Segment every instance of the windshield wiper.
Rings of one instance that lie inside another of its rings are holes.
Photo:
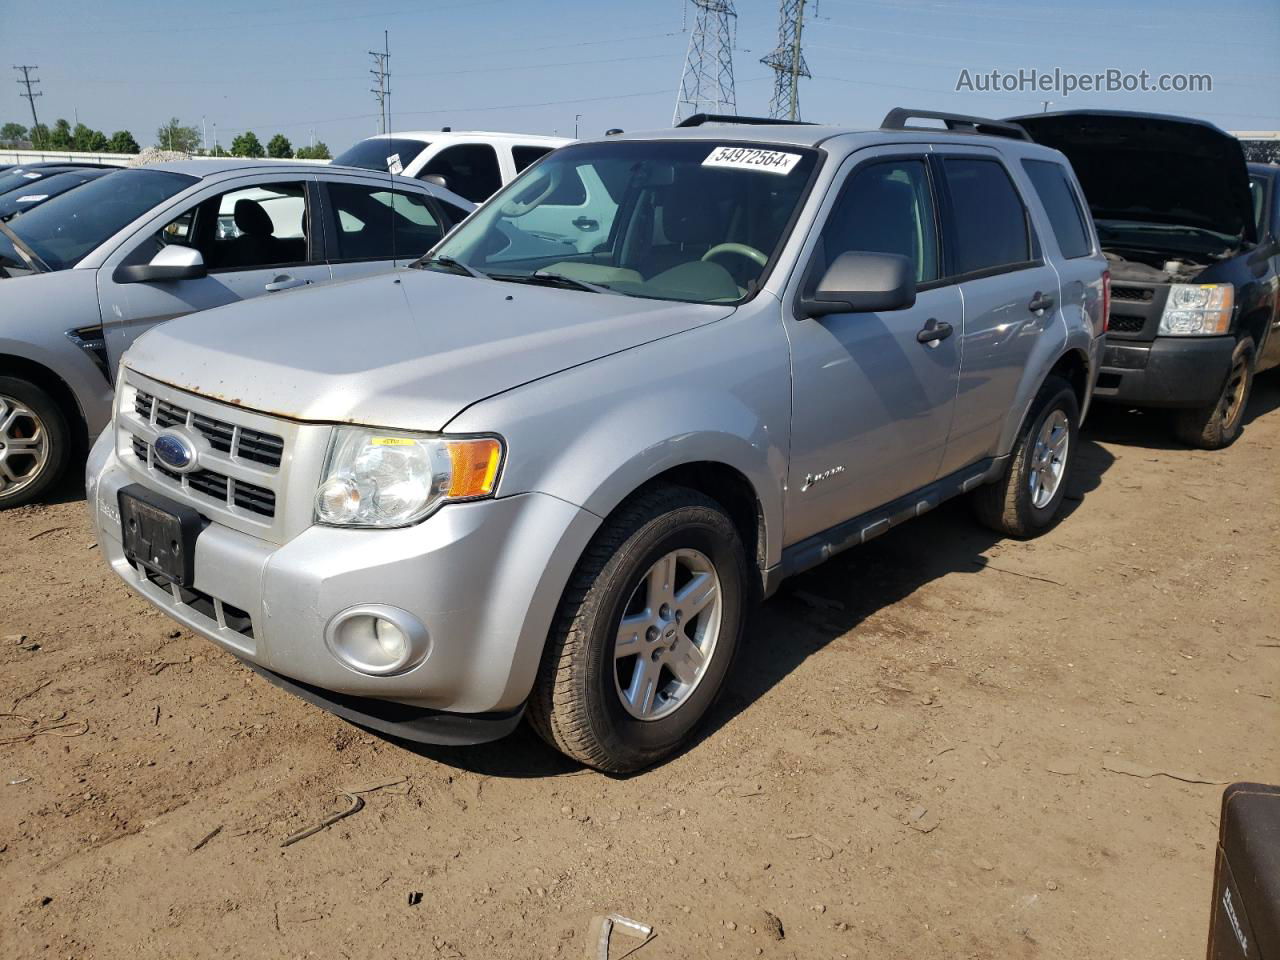
[[[10,241],[15,249],[33,271],[38,272],[51,272],[51,269],[34,250],[11,229],[4,221],[0,220],[0,230]]]
[[[465,263],[449,257],[426,257],[414,262],[411,266],[421,269],[433,264],[438,264],[455,272],[462,273],[474,278],[491,279],[489,275]]]
[[[562,274],[543,271],[539,271],[524,277],[505,277],[501,279],[518,279],[526,282],[541,281],[548,281],[556,285],[568,286],[577,289],[588,292],[617,295],[622,294],[606,286],[589,282]]]

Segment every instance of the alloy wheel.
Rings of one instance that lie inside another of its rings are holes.
[[[40,417],[26,405],[15,398],[0,393],[0,494],[12,494],[34,482],[45,468],[49,458],[48,433]]]
[[[1038,509],[1043,509],[1051,503],[1057,493],[1065,472],[1069,452],[1070,424],[1064,411],[1056,409],[1046,419],[1037,437],[1032,457],[1028,481],[1032,504]]]

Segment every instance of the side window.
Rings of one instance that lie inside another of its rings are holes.
[[[1022,164],[1046,212],[1063,256],[1068,259],[1089,256],[1092,252],[1092,244],[1083,211],[1065,170],[1058,162],[1024,159]]]
[[[470,212],[445,200],[437,199],[437,202],[442,209],[452,225],[458,224],[468,216]]]
[[[552,148],[541,146],[522,146],[518,145],[512,147],[512,155],[516,172],[519,173],[546,154],[551,152]]]
[[[308,258],[306,190],[302,182],[262,184],[238,189],[205,200],[168,223],[153,238],[153,244],[144,244],[129,259],[144,262],[162,246],[179,244],[199,249],[209,270],[241,270],[306,262]]]
[[[500,188],[502,184],[498,157],[493,147],[487,144],[459,144],[445,149],[428,161],[417,177],[421,179],[429,175],[437,175],[444,178],[446,188],[478,204]]]
[[[824,227],[819,248],[820,261],[814,275],[816,281],[839,255],[853,251],[896,254],[909,258],[915,266],[917,283],[938,279],[938,242],[934,208],[926,165],[923,160],[891,160],[859,167],[848,179]]]
[[[390,190],[382,186],[331,182],[326,184],[336,226],[334,232],[335,260],[410,259],[420,256],[442,238],[444,231],[435,213],[424,195]]]
[[[942,160],[951,201],[952,231],[950,235],[954,237],[953,272],[958,275],[1028,262],[1033,256],[1025,209],[1014,185],[1003,166],[995,160],[950,157]]]

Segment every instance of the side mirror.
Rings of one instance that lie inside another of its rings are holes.
[[[448,189],[447,179],[443,175],[437,174],[425,174],[419,178],[425,182],[435,185],[441,188]]]
[[[821,316],[838,313],[859,312],[884,312],[908,308],[914,305],[916,297],[914,267],[910,259],[900,255],[852,251],[841,254],[832,262],[813,293],[800,301],[801,311],[806,316]]]
[[[208,274],[201,252],[193,248],[177,244],[164,246],[148,264],[121,266],[115,271],[114,280],[118,283],[134,283],[201,278]]]

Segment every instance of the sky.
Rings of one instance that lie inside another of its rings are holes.
[[[598,136],[608,128],[657,129],[670,125],[695,10],[689,0],[390,0],[376,4],[349,0],[218,0],[199,3],[147,0],[58,0],[41,4],[0,0],[1,121],[31,122],[12,64],[38,64],[40,120],[77,119],[106,132],[129,129],[144,146],[154,142],[157,127],[174,115],[227,146],[235,134],[251,128],[262,141],[281,131],[297,145],[322,139],[335,153],[378,130],[368,51],[382,47],[383,30],[390,30],[392,129],[498,130],[571,135]],[[1175,113],[1209,120],[1228,130],[1280,130],[1280,2],[1273,0],[1179,0],[1063,3],[1044,0],[807,0],[803,47],[813,78],[801,81],[802,118],[872,128],[897,105],[1000,117],[1044,109],[1103,108]],[[956,92],[959,75],[1023,69],[1091,73],[1108,70],[1211,74],[1212,93],[1124,93]],[[775,0],[736,0],[735,78],[738,113],[766,114],[772,89],[772,71],[759,63],[777,44],[778,12]]]

